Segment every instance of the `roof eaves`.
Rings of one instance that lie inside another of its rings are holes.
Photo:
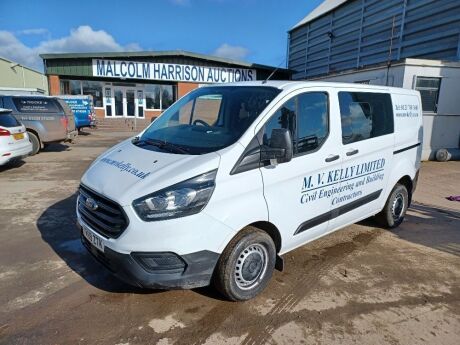
[[[40,54],[40,57],[45,60],[58,59],[92,58],[109,58],[132,57],[144,57],[179,56],[195,58],[214,62],[218,62],[233,65],[263,69],[273,70],[277,67],[252,63],[219,57],[179,50],[175,50],[173,51],[144,51],[122,52],[105,52],[83,53],[58,53]],[[289,70],[280,68],[277,70],[285,71]]]

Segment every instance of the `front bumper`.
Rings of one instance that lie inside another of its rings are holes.
[[[213,273],[219,257],[218,253],[206,250],[180,256],[174,253],[168,252],[141,252],[126,254],[120,253],[113,250],[108,247],[104,247],[104,253],[97,249],[82,235],[81,235],[82,243],[93,256],[107,268],[114,275],[121,280],[131,285],[144,288],[159,289],[190,289],[209,285],[211,281]],[[142,258],[150,258],[153,257],[160,258],[159,262],[166,263],[157,265],[154,267],[146,265]],[[175,257],[176,265],[168,265],[166,260],[161,260],[161,257],[167,258]],[[81,233],[81,226],[77,223],[79,228]],[[183,263],[177,266],[177,262]]]

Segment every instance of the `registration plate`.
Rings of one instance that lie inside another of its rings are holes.
[[[13,134],[13,136],[15,140],[19,140],[24,139],[24,133],[15,133],[17,134]]]
[[[82,227],[82,232],[84,237],[95,247],[99,250],[103,252],[104,252],[104,245],[103,241],[100,237],[95,234],[90,230],[85,227]]]

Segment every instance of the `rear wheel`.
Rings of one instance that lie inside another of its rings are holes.
[[[233,301],[241,301],[251,299],[265,289],[272,275],[274,269],[276,257],[276,250],[272,239],[268,234],[254,227],[247,227],[231,241],[220,257],[216,270],[214,278],[214,285],[224,296]]]
[[[28,132],[29,140],[32,144],[32,152],[28,155],[32,156],[38,153],[40,149],[40,141],[38,137],[38,136],[31,132]]]
[[[404,185],[397,183],[393,189],[386,203],[384,208],[377,216],[377,220],[384,226],[388,228],[394,228],[400,225],[404,219],[409,203],[409,194],[407,189]]]

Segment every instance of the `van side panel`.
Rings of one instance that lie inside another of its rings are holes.
[[[422,109],[419,91],[415,91],[408,94],[400,94],[392,93],[392,99],[394,116],[395,130],[396,135],[395,138],[395,151],[404,152],[403,150],[411,150],[408,148],[414,145],[419,145],[421,146],[423,138],[422,125]],[[417,160],[417,155],[408,155],[411,157],[414,164],[417,162],[417,170],[420,163],[420,159]],[[417,148],[414,152],[418,152]]]
[[[329,230],[333,231],[346,225],[357,221],[364,215],[378,213],[383,207],[386,201],[386,193],[388,189],[388,181],[394,166],[393,157],[395,130],[388,122],[392,120],[391,107],[391,98],[388,93],[381,90],[354,89],[344,88],[338,90],[338,97],[337,102],[340,106],[338,119],[341,123],[340,152],[342,159],[342,169],[346,178],[342,179],[340,187],[343,191],[332,199],[332,208],[339,215],[331,221]],[[361,107],[369,103],[369,112],[368,118]],[[347,96],[342,99],[342,105],[340,98],[341,94]],[[351,96],[356,97],[351,103]],[[355,133],[362,134],[362,139]]]
[[[417,91],[411,91],[406,94],[398,93],[393,93],[392,95],[395,129],[395,144],[393,154],[393,166],[388,183],[387,193],[387,197],[396,183],[404,176],[408,176],[413,180],[420,167],[420,163],[422,151],[423,130],[422,123],[422,109],[420,95]]]
[[[244,147],[239,143],[237,143],[220,152],[221,156],[220,164],[216,179],[216,188],[212,196],[212,202],[209,202],[203,212],[221,222],[232,229],[232,234],[226,234],[221,233],[215,237],[221,236],[223,241],[219,249],[215,248],[214,251],[220,253],[224,250],[230,240],[242,229],[248,225],[260,221],[268,221],[268,212],[263,193],[264,187],[261,173],[259,169],[255,169],[231,175],[229,173],[244,151]]]

